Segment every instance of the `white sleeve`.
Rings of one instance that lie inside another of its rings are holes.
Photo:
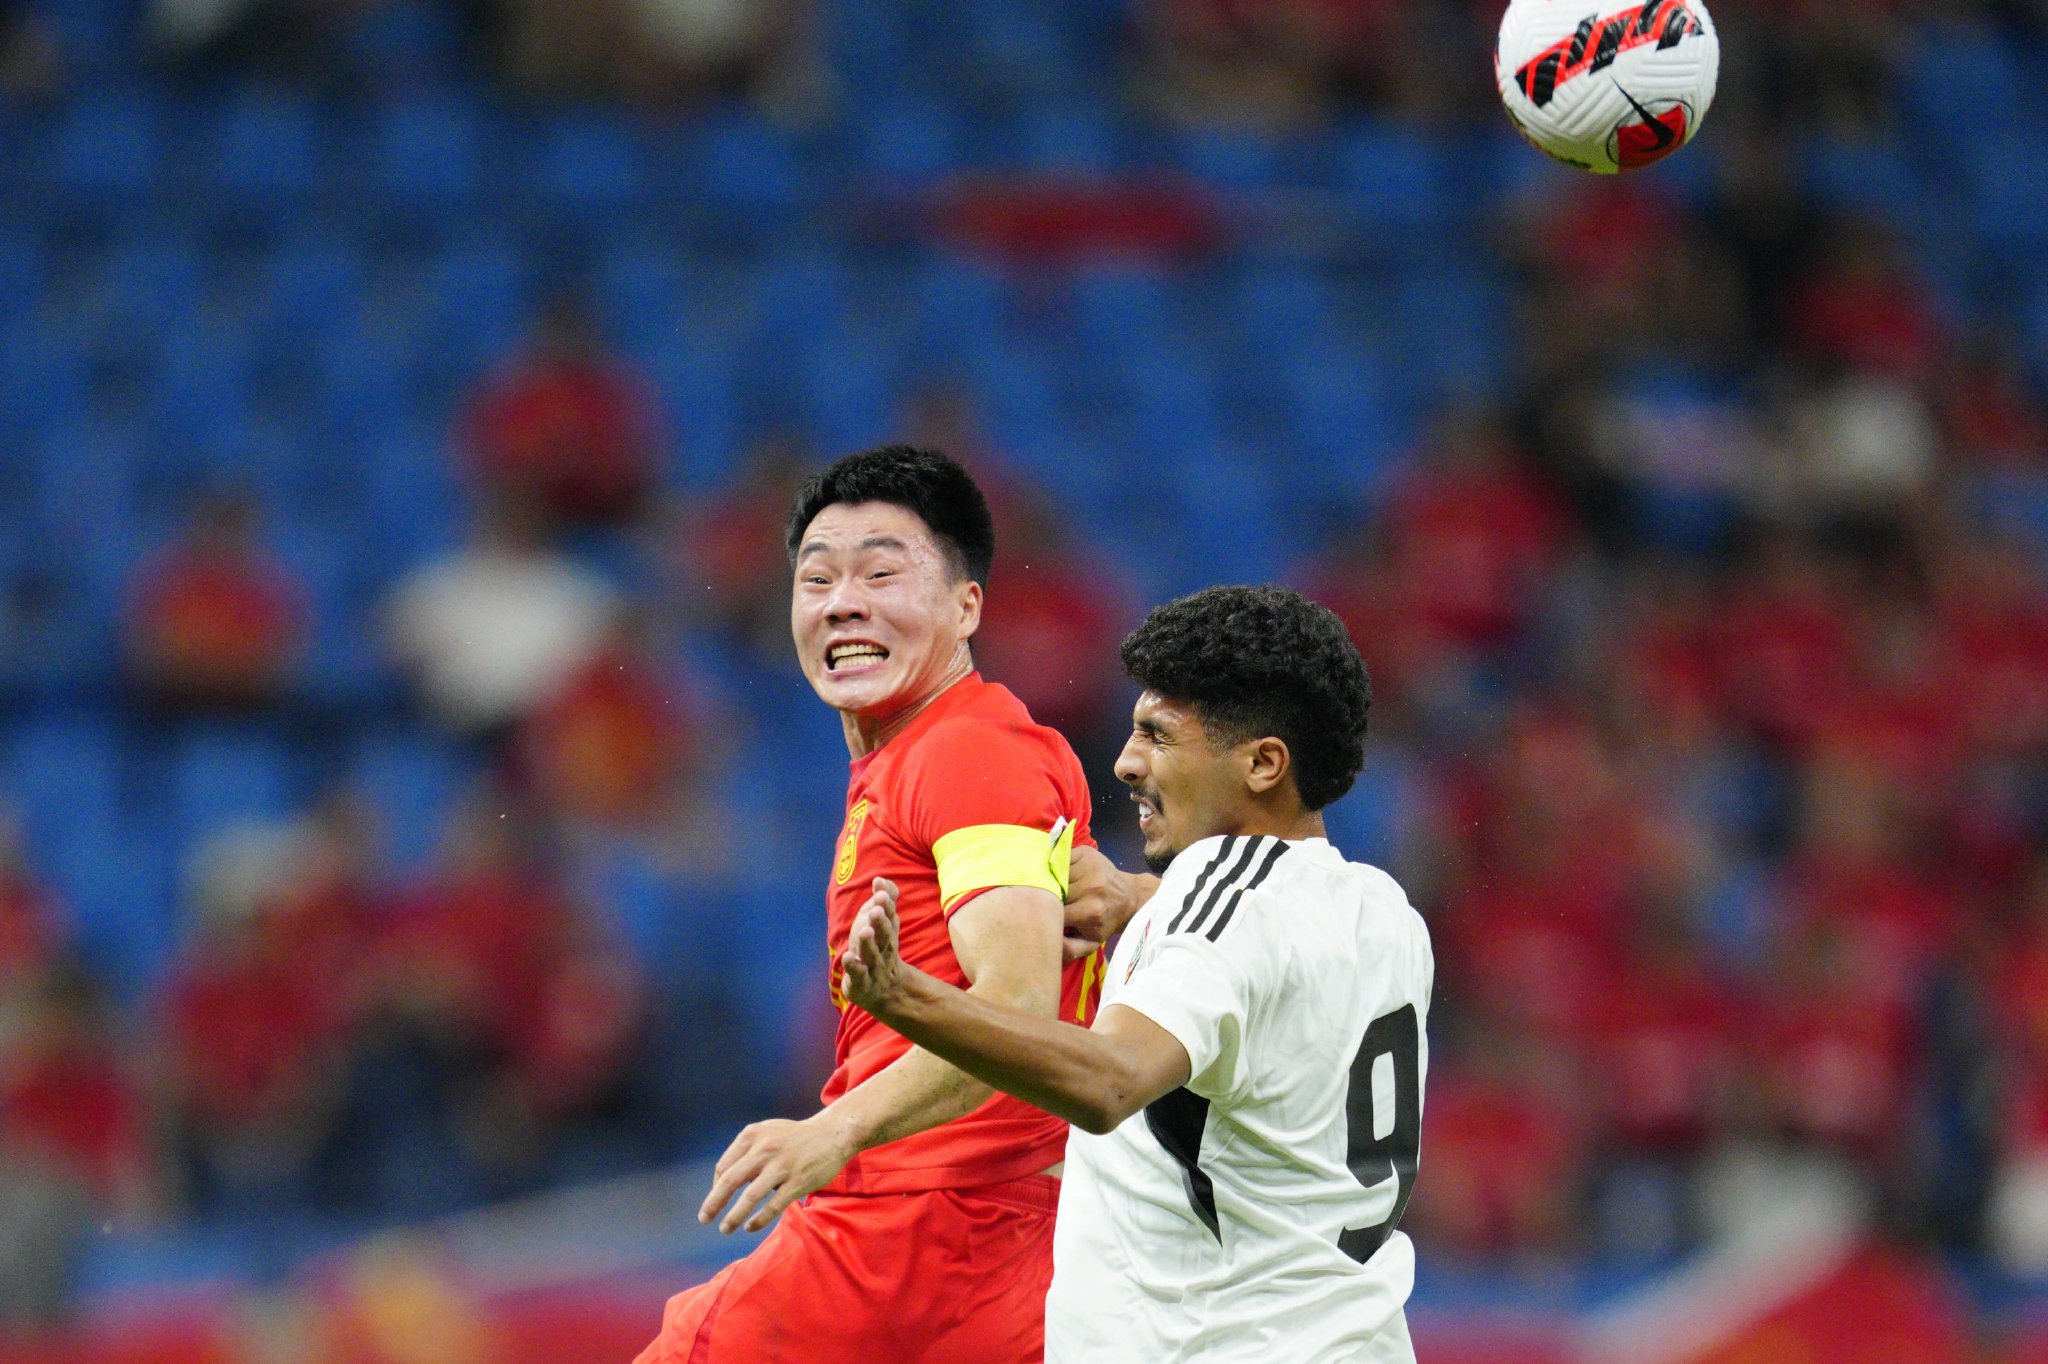
[[[1205,1098],[1220,1102],[1239,1088],[1245,1079],[1245,1033],[1256,995],[1256,982],[1247,967],[1265,954],[1244,952],[1253,945],[1233,934],[1229,952],[1201,935],[1181,932],[1158,941],[1113,1002],[1137,1010],[1176,1038],[1187,1051],[1192,1067],[1187,1089]]]

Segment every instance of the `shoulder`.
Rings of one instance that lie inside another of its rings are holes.
[[[1276,837],[1258,835],[1226,835],[1200,840],[1176,856],[1154,900],[1160,902],[1160,928],[1166,935],[1198,934],[1215,943],[1233,923],[1247,898],[1263,889],[1288,857],[1291,845]]]
[[[1013,709],[972,706],[943,718],[922,734],[912,749],[904,755],[905,770],[956,769],[963,764],[992,770],[1021,762],[1056,769],[1076,760],[1066,739],[1056,731],[1036,723],[1012,697]]]

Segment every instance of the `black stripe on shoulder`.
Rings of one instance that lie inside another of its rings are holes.
[[[1170,933],[1178,930],[1181,922],[1200,897],[1211,876],[1230,856],[1237,840],[1237,835],[1225,836],[1222,846],[1216,854],[1204,867],[1175,917],[1168,925],[1166,931]]]
[[[1242,879],[1266,840],[1262,837],[1252,837],[1245,840],[1243,850],[1210,892],[1193,918],[1186,926],[1186,932],[1198,932],[1228,891]]]
[[[1274,845],[1263,858],[1252,878],[1234,893],[1206,935],[1211,942],[1217,941],[1234,914],[1239,902],[1246,893],[1257,888],[1266,878],[1280,859],[1292,846],[1283,840],[1275,840]]]

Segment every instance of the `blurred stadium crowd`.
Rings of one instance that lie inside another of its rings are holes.
[[[789,666],[780,516],[807,466],[885,437],[933,442],[973,463],[995,495],[1002,537],[980,665],[1075,739],[1106,803],[1128,701],[1113,646],[1151,600],[1217,580],[1291,579],[1352,625],[1378,685],[1369,771],[1330,819],[1338,844],[1399,874],[1433,925],[1441,963],[1422,1178],[1408,1220],[1428,1265],[1658,1259],[1699,1243],[1774,1179],[1828,1179],[1995,1282],[2048,1278],[2048,280],[2048,137],[2016,117],[2048,93],[2048,29],[2021,0],[1722,1],[1723,91],[1699,144],[1641,179],[1599,183],[1549,168],[1502,125],[1487,78],[1495,6],[1436,0],[1046,0],[1033,4],[435,0],[9,0],[0,31],[0,794],[0,1320],[22,1329],[62,1317],[102,1225],[230,1228],[259,1272],[332,1224],[407,1218],[706,1151],[747,1118],[811,1101],[826,1041],[818,888],[840,814],[840,737]]]

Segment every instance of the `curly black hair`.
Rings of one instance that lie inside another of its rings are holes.
[[[1348,792],[1363,764],[1371,685],[1362,657],[1334,613],[1281,587],[1224,586],[1210,588],[1159,606],[1121,643],[1121,658],[1126,671],[1143,688],[1192,707],[1213,742],[1222,747],[1270,735],[1287,744],[1299,797],[1307,810],[1319,810]]]
[[[956,578],[968,578],[986,588],[995,548],[993,521],[984,495],[965,469],[940,451],[897,443],[845,456],[801,485],[786,524],[786,547],[793,566],[805,531],[821,510],[836,503],[885,502],[903,507],[920,517],[949,561]]]

